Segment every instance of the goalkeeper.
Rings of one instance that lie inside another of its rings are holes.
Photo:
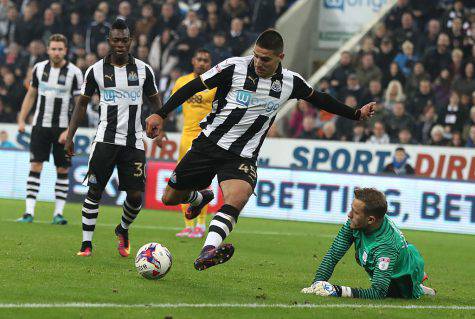
[[[301,292],[325,296],[346,297],[372,299],[381,299],[386,297],[397,298],[417,299],[424,295],[435,295],[435,290],[421,284],[427,277],[424,272],[424,260],[415,246],[407,243],[402,233],[386,215],[387,209],[387,202],[384,194],[372,188],[361,188],[354,191],[354,199],[352,203],[351,210],[348,215],[349,219],[341,229],[317,270],[313,284],[309,288],[303,288]],[[355,246],[355,254],[356,262],[370,275],[372,286],[368,289],[352,288],[344,286],[333,285],[328,282],[336,265],[354,242]]]

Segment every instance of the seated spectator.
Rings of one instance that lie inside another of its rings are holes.
[[[408,110],[409,114],[418,115],[422,114],[424,109],[429,105],[435,105],[435,99],[433,91],[432,93],[431,85],[429,80],[423,79],[425,80],[420,81],[418,90],[409,100],[408,106]]]
[[[412,116],[408,114],[405,110],[405,104],[402,102],[397,102],[394,106],[392,112],[388,118],[387,123],[387,130],[390,137],[393,140],[397,138],[400,130],[404,128],[408,128],[413,131],[415,122]]]
[[[239,18],[243,20],[245,26],[250,25],[251,21],[251,16],[250,11],[248,6],[244,0],[226,0],[223,6],[222,16],[222,20],[224,25],[230,25],[233,18]]]
[[[108,55],[110,50],[108,42],[104,42],[106,41],[98,43],[97,48],[95,52],[97,53],[97,57],[100,59],[101,59]]]
[[[324,124],[322,130],[322,134],[318,136],[320,140],[335,141],[337,140],[336,129],[335,125],[333,122],[329,121]]]
[[[362,122],[359,121],[354,124],[353,131],[350,141],[353,142],[362,143],[366,142],[367,138],[367,136],[365,130],[365,124]]]
[[[415,62],[417,62],[418,58],[414,53],[414,47],[413,43],[409,41],[405,41],[402,45],[402,53],[397,54],[394,60],[398,65],[399,68],[402,72],[406,78],[410,76]]]
[[[309,115],[315,118],[316,113],[314,108],[310,106],[310,104],[304,100],[299,100],[296,107],[294,109],[291,114],[289,122],[289,133],[291,137],[296,138],[300,136],[303,130],[303,120],[305,116]]]
[[[470,128],[469,133],[466,144],[464,145],[467,147],[475,148],[475,125],[472,125]]]
[[[9,137],[7,131],[3,130],[0,133],[0,148],[4,148],[15,149],[16,147],[9,139]]]
[[[374,123],[374,125],[372,129],[372,134],[368,140],[367,139],[366,143],[375,144],[386,144],[390,143],[390,140],[388,135],[385,130],[385,126],[381,121],[380,123],[379,121]]]
[[[405,96],[400,82],[396,80],[392,80],[388,85],[385,93],[385,97],[383,103],[386,109],[391,110],[392,110],[395,104],[400,102],[404,102],[406,97]]]
[[[398,134],[398,138],[392,141],[393,143],[398,144],[417,144],[417,142],[412,136],[412,129],[406,128],[401,128]]]
[[[437,114],[434,106],[430,105],[424,109],[422,115],[418,119],[418,124],[417,137],[422,143],[426,145],[430,143],[431,133],[432,128],[436,125],[437,119]]]
[[[401,83],[402,86],[404,86],[406,80],[404,75],[400,70],[398,64],[395,62],[391,62],[389,66],[389,73],[386,74],[386,76],[383,76],[382,83],[383,87],[387,87],[391,81],[396,80]]]
[[[5,102],[5,98],[0,95],[0,122],[10,123],[14,123],[16,121],[17,113],[12,111],[14,110]]]
[[[449,141],[445,138],[444,133],[444,128],[440,125],[435,125],[431,130],[430,134],[431,138],[429,142],[429,145],[436,146],[447,146]]]
[[[343,51],[340,56],[340,60],[338,65],[332,72],[330,76],[330,83],[332,87],[335,91],[338,91],[344,87],[347,82],[347,79],[350,74],[354,73],[354,69],[351,64],[352,60],[352,54],[348,51]]]
[[[374,56],[374,55],[378,53],[378,48],[375,46],[373,38],[370,36],[365,36],[361,41],[361,47],[357,55],[357,64],[361,64],[363,56],[366,54],[370,54]]]
[[[179,62],[178,64],[183,71],[188,73],[192,71],[192,67],[191,62],[194,52],[203,45],[203,39],[200,34],[200,31],[197,25],[193,24],[187,28],[186,36],[178,40],[175,51],[174,55],[178,57]]]
[[[383,79],[384,78],[388,78],[389,76],[389,66],[394,59],[394,56],[395,58],[397,52],[394,50],[392,42],[390,38],[386,37],[382,39],[379,52],[375,55],[375,64],[379,67],[382,72]]]
[[[384,38],[387,37],[388,33],[389,33],[384,22],[378,22],[375,26],[373,30],[373,36],[372,36],[374,43],[374,45],[378,52],[380,51],[379,48]]]
[[[411,12],[405,12],[401,18],[401,28],[396,29],[393,36],[394,40],[395,47],[398,48],[406,41],[410,41],[412,43],[419,43],[419,34],[416,28],[416,26]]]
[[[154,15],[154,10],[152,5],[148,3],[147,3],[142,6],[141,11],[141,15],[139,19],[137,21],[135,25],[135,36],[138,37],[143,34],[148,36],[152,28],[155,24],[157,20],[155,16]],[[149,39],[150,41],[154,39]]]
[[[170,29],[165,29],[162,34],[155,37],[152,42],[150,48],[148,60],[151,66],[155,73],[160,75],[160,77],[165,77],[169,75],[171,71],[178,63],[178,57],[173,54],[176,45],[178,41],[173,34]]]
[[[382,101],[376,100],[376,105],[375,103],[374,109],[375,113],[374,116],[369,119],[368,120],[368,125],[369,127],[373,127],[376,122],[382,122],[385,126],[386,124],[391,111],[387,110],[382,103]]]
[[[172,4],[166,3],[161,6],[160,13],[155,23],[151,28],[148,38],[151,41],[163,33],[165,29],[173,30],[177,30],[180,23],[180,18],[178,14],[175,10]]]
[[[438,37],[437,42],[437,46],[428,50],[423,58],[424,65],[431,77],[431,79],[435,79],[440,73],[444,68],[449,68],[451,63],[451,56],[449,51],[450,45],[450,40],[448,35],[444,33],[440,33]]]
[[[44,11],[42,24],[40,26],[41,40],[42,38],[43,43],[47,43],[51,35],[58,33],[64,33],[64,32],[61,27],[62,27],[58,21],[56,21],[53,11],[49,8]]]
[[[316,139],[317,135],[315,125],[315,119],[314,117],[310,115],[306,115],[303,119],[302,124],[302,130],[298,138],[303,139]]]
[[[447,105],[438,112],[438,123],[444,128],[444,132],[449,134],[456,131],[461,132],[463,128],[464,120],[465,122],[464,113],[459,105],[460,99],[458,93],[452,92],[450,97],[449,104]]]
[[[347,96],[351,95],[355,97],[358,105],[363,104],[363,99],[366,94],[366,92],[364,88],[359,84],[359,80],[355,74],[350,74],[347,79],[347,85],[340,90],[339,95],[340,100],[345,100]]]
[[[86,42],[85,44],[86,52],[88,53],[92,52],[97,53],[96,50],[97,47],[100,42],[105,42],[107,39],[109,33],[110,25],[106,20],[106,15],[101,10],[97,10],[94,12],[93,21],[89,25],[87,29],[85,38]]]
[[[436,108],[439,109],[443,108],[449,101],[449,99],[451,92],[451,76],[449,70],[445,67],[440,73],[440,74],[435,80],[433,86],[433,91],[435,95]]]
[[[211,42],[215,34],[221,31],[223,31],[223,28],[219,20],[219,18],[217,14],[213,13],[209,14],[204,27],[203,32],[204,35],[206,39],[206,42]]]
[[[84,37],[86,33],[86,26],[83,21],[80,12],[76,11],[72,11],[69,16],[69,21],[66,25],[66,35],[68,39],[72,39],[74,34],[78,34]]]
[[[428,80],[429,86],[431,85],[430,78],[429,74],[425,71],[423,63],[419,61],[420,62],[416,62],[410,76],[406,79],[406,84],[404,90],[407,96],[413,97],[419,89],[420,83],[423,80]]]
[[[367,103],[375,101],[381,101],[383,97],[383,94],[381,82],[378,80],[371,80],[369,83],[369,89],[367,93],[363,98],[364,102],[362,103]]]
[[[229,45],[231,49],[233,56],[239,56],[250,46],[251,42],[251,36],[243,29],[244,25],[242,20],[238,18],[234,18],[231,22],[231,28],[229,34]]]
[[[407,163],[409,156],[403,147],[398,147],[396,149],[391,163],[385,166],[383,173],[393,174],[398,175],[415,175],[415,170],[411,165]]]
[[[428,49],[429,49],[436,46],[437,42],[438,35],[439,35],[441,30],[441,26],[439,20],[435,19],[432,19],[428,22],[427,27],[427,32],[422,33],[418,43],[417,46],[417,50],[416,50],[420,56],[424,56]]]
[[[232,57],[232,53],[229,47],[226,43],[226,35],[222,32],[217,32],[213,37],[213,42],[205,46],[205,48],[209,51],[210,51],[212,59],[212,64],[214,65],[219,63],[231,57]]]
[[[382,76],[381,70],[374,63],[374,58],[372,53],[364,53],[361,59],[361,64],[357,67],[356,71],[356,75],[358,78],[360,85],[366,88],[371,80],[381,80]]]
[[[455,90],[461,94],[465,94],[470,95],[475,91],[475,75],[474,64],[470,62],[465,65],[463,74],[464,75],[455,77],[452,87]]]
[[[354,121],[340,116],[337,116],[336,123],[336,127],[338,138],[339,140],[346,141],[350,140],[351,137],[353,133],[353,129]],[[344,103],[347,105],[353,108],[357,107],[358,103],[355,97],[351,95],[349,95],[345,98]]]
[[[475,101],[474,100],[473,107],[472,105],[469,112],[469,117],[465,123],[464,126],[463,133],[462,135],[464,139],[467,139],[469,132],[471,126],[475,125]],[[471,95],[473,95],[473,99],[475,100],[475,96],[475,92]]]
[[[457,147],[464,147],[465,145],[465,143],[463,139],[462,140],[462,135],[461,133],[456,131],[457,132],[453,132],[452,135],[450,142],[449,141],[448,146]]]
[[[27,47],[30,42],[35,39],[40,39],[42,34],[41,33],[41,28],[37,20],[34,15],[34,10],[32,7],[32,3],[29,3],[22,8],[23,12],[22,16],[17,23],[15,23],[14,39],[19,45],[23,47]]]
[[[454,49],[451,53],[451,57],[452,61],[450,65],[449,69],[452,75],[456,78],[463,75],[463,54],[462,50],[458,49]]]
[[[24,96],[25,96],[26,92],[23,86],[16,80],[15,75],[11,72],[7,72],[3,77],[3,83],[0,87],[0,98],[6,100],[12,108],[15,113],[19,112],[21,108],[21,104]]]
[[[458,49],[462,48],[463,44],[463,41],[465,36],[463,28],[463,22],[461,18],[455,18],[453,21],[452,26],[448,32],[448,34],[450,38],[451,46],[454,48],[458,48]]]

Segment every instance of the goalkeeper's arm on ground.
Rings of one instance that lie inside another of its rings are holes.
[[[354,240],[350,226],[350,221],[348,220],[346,224],[341,228],[333,242],[328,252],[327,252],[317,270],[314,281],[328,281],[331,277],[334,269],[337,264],[345,254],[352,244]]]

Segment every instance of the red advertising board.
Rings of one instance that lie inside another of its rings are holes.
[[[165,206],[161,201],[162,194],[166,187],[168,180],[172,173],[177,163],[172,162],[152,161],[147,161],[147,172],[145,198],[145,208],[149,209],[164,210],[180,210],[180,206]],[[223,199],[222,194],[216,179],[215,177],[210,187],[213,191],[215,195],[215,199],[210,203],[208,211],[210,213],[216,212],[223,204]]]

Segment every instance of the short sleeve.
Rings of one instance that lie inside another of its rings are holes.
[[[73,79],[72,88],[71,86],[72,95],[75,96],[81,94],[81,87],[83,83],[83,75],[80,69],[76,69]]]
[[[230,78],[232,78],[233,73],[234,69],[234,64],[230,62],[230,58],[213,67],[209,70],[201,75],[200,77],[205,86],[209,89],[211,89],[218,86],[218,84],[224,82]]]
[[[32,78],[30,82],[30,85],[35,88],[38,88],[39,84],[39,82],[37,74],[37,65],[35,65],[32,71]]]
[[[145,64],[146,75],[143,87],[143,92],[144,90],[145,95],[149,97],[157,94],[158,93],[158,89],[157,88],[154,74],[150,66],[146,65]]]
[[[291,95],[289,99],[305,99],[309,97],[313,91],[313,89],[300,75],[296,74],[294,75],[293,84],[293,89]]]
[[[85,96],[90,97],[94,94],[98,87],[94,74],[94,70],[93,66],[90,66],[87,70],[85,75],[85,79],[82,85],[80,94]]]

